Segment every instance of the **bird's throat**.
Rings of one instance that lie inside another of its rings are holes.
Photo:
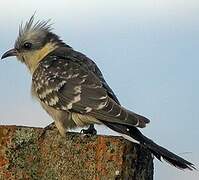
[[[44,57],[48,55],[51,52],[57,48],[57,45],[54,43],[48,42],[50,43],[48,43],[42,48],[38,50],[32,51],[34,52],[24,54],[23,57],[24,60],[26,65],[27,65],[31,73],[33,73],[35,69],[36,69],[39,62],[44,59]]]

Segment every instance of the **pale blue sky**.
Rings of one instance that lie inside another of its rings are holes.
[[[199,144],[198,140],[199,134],[198,128],[199,124],[199,59],[199,20],[199,1],[195,0],[127,0],[121,1],[111,0],[107,1],[103,0],[75,0],[58,0],[54,1],[40,0],[8,0],[1,1],[0,14],[1,33],[0,54],[12,47],[16,38],[18,31],[18,27],[22,20],[25,21],[37,10],[36,17],[39,19],[51,19],[54,24],[54,32],[61,36],[63,40],[74,48],[84,53],[95,61],[101,69],[107,81],[115,92],[123,105],[134,111],[142,114],[151,119],[151,123],[142,131],[147,135],[160,144],[193,162],[199,167]],[[35,126],[44,126],[51,122],[50,118],[30,96],[30,90],[31,78],[25,66],[16,61],[14,57],[0,63],[0,76],[1,90],[0,97],[1,101],[0,106],[0,124],[11,124]],[[198,180],[199,176],[198,172],[183,172],[171,167],[165,163],[155,162],[155,180]],[[100,132],[111,134],[113,133],[101,126]]]

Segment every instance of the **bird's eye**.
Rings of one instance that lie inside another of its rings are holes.
[[[31,49],[32,45],[32,43],[28,42],[27,42],[23,44],[24,49],[28,50]]]

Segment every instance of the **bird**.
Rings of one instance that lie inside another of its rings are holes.
[[[130,110],[121,105],[115,94],[105,80],[102,73],[95,62],[82,53],[75,50],[70,46],[63,42],[61,38],[53,32],[52,24],[49,23],[49,20],[36,20],[33,14],[25,24],[20,24],[18,37],[15,42],[14,48],[4,53],[1,58],[2,59],[15,55],[18,60],[26,65],[29,70],[32,77],[32,83],[31,90],[32,96],[36,98],[44,109],[52,118],[61,135],[65,136],[68,130],[78,127],[83,127],[91,125],[92,129],[94,124],[102,124],[119,133],[125,138],[133,142],[137,143],[146,148],[160,161],[163,159],[167,162],[179,169],[184,169],[193,170],[197,168],[192,163],[175,154],[163,147],[159,145],[141,133],[140,129],[144,128],[150,121],[149,119]]]

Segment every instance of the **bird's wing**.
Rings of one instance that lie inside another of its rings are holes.
[[[118,99],[110,87],[105,80],[100,70],[95,63],[95,62],[90,59],[84,55],[80,55],[84,57],[83,62],[87,62],[86,63],[89,69],[90,70],[98,77],[101,82],[103,87],[106,89],[108,96],[112,98],[116,103],[120,104]]]
[[[103,87],[106,89],[108,96],[112,98],[113,100],[119,104],[120,104],[118,99],[110,87],[105,80],[100,70],[97,66],[96,63],[85,55],[80,52],[76,51],[71,48],[65,47],[59,47],[53,52],[51,53],[55,54],[60,57],[65,59],[66,58],[70,58],[73,62],[77,63],[86,68],[90,71],[94,73],[101,82]]]
[[[122,107],[113,100],[108,94],[102,83],[96,75],[87,69],[74,62],[69,59],[60,59],[59,57],[51,55],[46,57],[39,65],[35,71],[33,75],[33,87],[38,97],[41,101],[47,105],[60,110],[70,110],[70,111],[92,116],[100,120],[116,123],[123,124],[140,127],[145,127],[145,124],[150,121],[146,118],[134,113]]]

